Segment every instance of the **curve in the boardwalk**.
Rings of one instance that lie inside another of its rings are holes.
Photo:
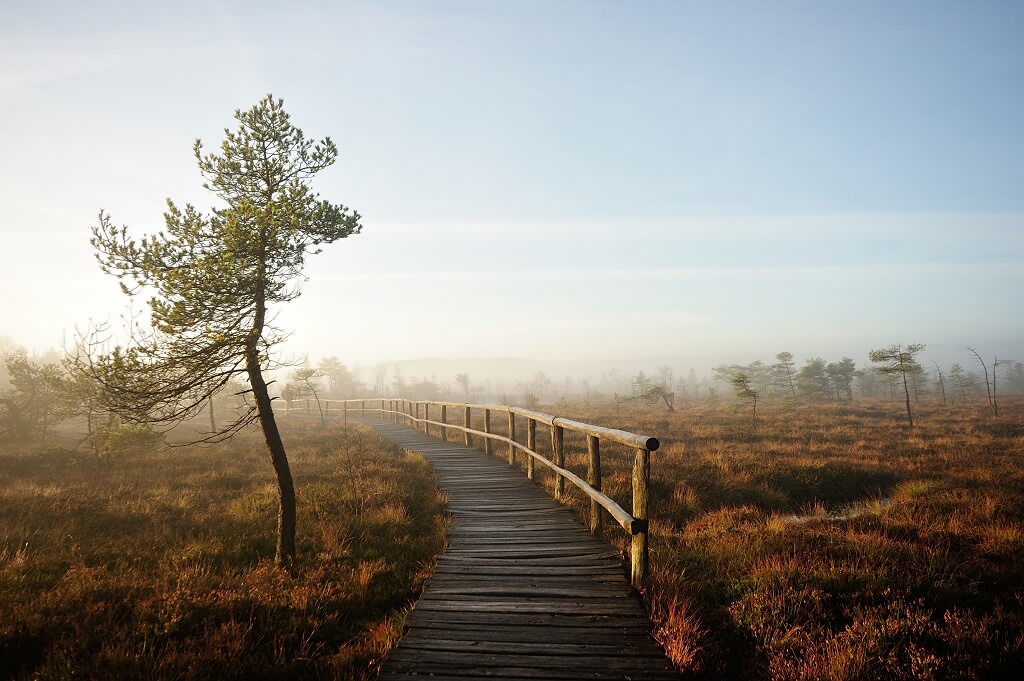
[[[676,679],[680,678],[652,637],[650,622],[627,582],[615,550],[590,534],[570,513],[516,469],[473,448],[436,439],[407,426],[376,419],[365,419],[380,435],[402,447],[422,454],[432,466],[453,518],[446,551],[406,622],[406,634],[384,662],[380,679],[387,681],[412,678],[453,679],[479,678],[566,679]]]

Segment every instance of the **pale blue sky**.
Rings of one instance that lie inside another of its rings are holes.
[[[901,341],[1024,353],[1024,47],[1024,4],[1016,2],[399,2],[4,2],[0,11],[0,334],[39,350],[61,343],[61,334],[94,319],[115,319],[125,308],[115,281],[100,274],[88,247],[88,229],[101,207],[140,234],[160,228],[165,197],[209,208],[190,149],[196,136],[214,148],[236,108],[247,108],[268,92],[284,98],[295,123],[313,137],[331,136],[341,149],[339,162],[316,181],[323,196],[363,213],[365,233],[334,245],[310,262],[303,297],[279,315],[280,324],[295,331],[288,351],[360,362],[428,357],[497,356],[578,359],[703,357],[713,362],[763,358],[785,349],[804,356],[850,354],[863,365],[868,349]]]

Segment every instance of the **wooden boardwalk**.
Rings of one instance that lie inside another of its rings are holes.
[[[478,678],[533,679],[676,679],[680,678],[651,636],[651,625],[629,585],[615,550],[591,535],[573,516],[515,468],[476,449],[439,440],[407,426],[376,419],[364,419],[385,438],[423,455],[434,469],[439,486],[448,499],[452,521],[447,550],[406,621],[406,635],[385,660],[380,677],[384,681],[428,677],[436,680]]]

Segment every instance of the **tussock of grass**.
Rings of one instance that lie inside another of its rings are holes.
[[[41,456],[12,451],[0,455],[0,670],[2,678],[134,678],[157,679],[300,678],[373,679],[378,662],[401,634],[401,622],[445,540],[441,501],[424,460],[404,456],[365,431],[286,422],[284,431],[299,498],[299,562],[296,576],[273,567],[277,504],[273,475],[259,434],[247,433],[220,447],[174,449],[154,454],[115,457],[111,465],[84,464],[59,452]]]

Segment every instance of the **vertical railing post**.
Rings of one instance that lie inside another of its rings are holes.
[[[365,400],[360,400],[360,415],[361,417],[365,416],[365,410],[366,412],[365,404]]]
[[[381,418],[387,420],[388,416],[385,410],[386,401],[382,399],[381,402],[381,408],[380,406],[381,414]]]
[[[464,411],[464,425],[467,429],[464,434],[465,436],[465,446],[472,446],[472,437],[468,429],[471,428],[471,410],[470,406],[466,405]]]
[[[442,424],[446,423],[446,405],[442,404],[440,407],[440,420]],[[447,431],[446,427],[442,425],[440,429],[441,433],[441,439],[447,442]]]
[[[342,400],[342,406],[343,428],[345,433],[347,434],[347,400]]]
[[[515,440],[515,414],[510,410],[508,413],[508,436],[510,440]],[[515,448],[510,442],[509,446],[508,461],[509,465],[515,465]]]
[[[650,452],[645,448],[638,448],[635,453],[633,472],[633,507],[632,516],[642,523],[638,532],[632,536],[631,557],[631,582],[634,588],[641,590],[647,578],[648,572],[648,534],[649,530],[648,517],[650,466]]]
[[[553,463],[560,468],[564,468],[563,433],[563,427],[552,424],[551,429],[551,438]],[[556,500],[560,500],[564,491],[564,479],[561,475],[556,473],[554,481],[554,490],[553,495]]]
[[[490,423],[490,419],[491,409],[484,409],[484,426],[483,431],[487,434],[491,434]],[[484,454],[491,455],[491,439],[486,437],[484,439]]]
[[[588,482],[596,491],[601,491],[602,480],[600,456],[600,442],[598,437],[593,435],[587,435],[588,464]],[[592,533],[600,535],[602,528],[602,508],[595,499],[591,498],[590,503],[590,528]]]
[[[407,421],[407,425],[415,427],[415,422],[413,421],[414,413],[414,408],[413,403],[410,399],[406,404]]]
[[[536,451],[536,421],[532,418],[528,417],[527,428],[527,448],[531,451]],[[533,456],[528,456],[527,461],[527,479],[534,480],[534,470],[535,462]]]
[[[414,421],[412,425],[415,429],[420,430],[420,421],[419,423],[420,415],[420,403],[415,401],[415,417],[416,421]]]
[[[423,430],[424,434],[429,435],[429,403],[424,402],[424,415]]]

